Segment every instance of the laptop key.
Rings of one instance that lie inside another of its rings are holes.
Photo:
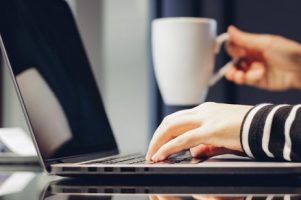
[[[132,155],[127,155],[123,156],[113,157],[102,159],[91,161],[84,163],[85,164],[90,164],[105,163],[109,163],[119,159],[123,159],[127,158],[125,159],[137,157],[137,154],[130,154]]]
[[[93,161],[86,163],[84,164],[116,164],[125,163],[135,160],[143,158],[144,160],[144,156],[136,154],[131,155],[121,156],[105,159],[104,159]]]

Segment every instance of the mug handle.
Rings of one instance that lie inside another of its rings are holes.
[[[216,39],[215,54],[218,54],[220,51],[223,44],[224,43],[228,41],[229,39],[229,34],[227,33],[223,33],[219,35],[219,37],[218,35]]]
[[[224,76],[226,72],[231,66],[233,62],[231,61],[226,64],[215,74],[210,78],[209,82],[209,86],[213,86],[214,85]],[[216,45],[214,50],[215,54],[218,54],[220,51],[223,44],[229,40],[229,34],[227,33],[223,33],[218,36],[217,35],[216,41]]]

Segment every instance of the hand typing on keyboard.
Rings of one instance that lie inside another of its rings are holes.
[[[221,104],[208,102],[192,109],[177,112],[165,118],[156,131],[150,143],[148,151],[146,156],[146,160],[157,162],[165,160],[172,154],[185,150],[190,150],[193,157],[215,156],[215,155],[231,153],[242,154],[243,151],[240,142],[240,128],[243,118],[251,107],[252,106],[248,106]]]

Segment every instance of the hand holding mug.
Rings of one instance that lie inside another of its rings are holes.
[[[244,84],[268,90],[279,91],[290,89],[301,89],[301,45],[293,41],[280,36],[264,34],[256,34],[243,32],[232,26],[228,30],[230,40],[227,46],[228,52],[234,60],[235,59],[242,57],[246,58],[245,66],[244,70],[238,69],[234,65],[229,69],[226,74],[227,79],[236,83],[237,84]]]

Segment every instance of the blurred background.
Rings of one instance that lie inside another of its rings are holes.
[[[84,46],[92,67],[93,72],[102,95],[105,107],[118,143],[122,152],[135,151],[144,151],[153,132],[164,116],[180,109],[189,108],[184,106],[167,106],[163,103],[154,78],[152,64],[150,42],[150,23],[154,18],[183,16],[210,17],[217,20],[219,33],[225,32],[229,24],[234,24],[243,30],[252,32],[278,34],[301,42],[301,29],[299,25],[301,1],[297,0],[247,0],[243,1],[235,0],[88,0],[66,0],[75,18]],[[223,80],[211,89],[206,100],[211,101],[240,104],[255,104],[263,102],[282,103],[299,103],[301,99],[301,91],[292,91],[277,93],[268,92],[243,86],[237,86]],[[7,71],[2,69],[1,121],[3,126],[20,126],[27,130],[17,97]],[[217,57],[216,70],[229,59],[224,51]]]

